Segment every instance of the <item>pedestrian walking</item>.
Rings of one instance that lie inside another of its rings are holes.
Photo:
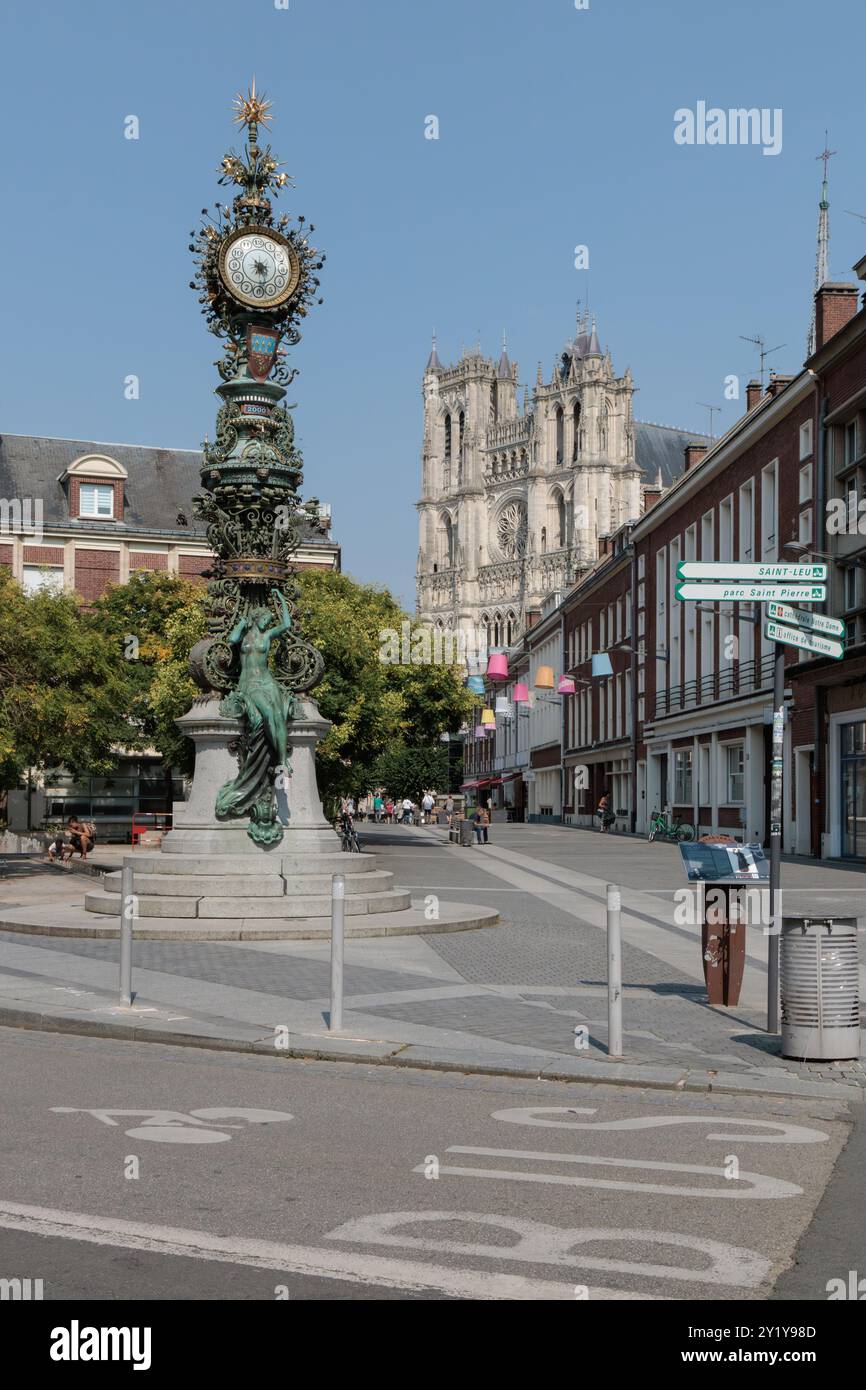
[[[374,820],[376,823],[380,823],[382,819],[383,808],[384,804],[382,796],[378,793],[373,797],[373,808]]]
[[[427,791],[422,798],[423,823],[428,824],[432,823],[433,819],[432,815],[435,804],[435,799],[431,793]]]
[[[402,821],[404,825],[409,825],[412,819],[413,803],[407,796],[402,802]]]
[[[600,828],[603,833],[608,833],[610,825],[615,821],[615,815],[612,810],[611,805],[611,801],[609,793],[605,791],[600,799],[596,813],[600,819]]]
[[[447,797],[444,808],[447,822],[448,828],[452,828],[453,817],[454,813],[454,802],[452,796]]]
[[[481,805],[476,808],[473,818],[474,830],[477,844],[489,844],[488,828],[490,823],[490,817],[486,806]]]

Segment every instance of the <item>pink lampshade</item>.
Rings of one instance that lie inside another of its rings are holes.
[[[568,676],[562,676],[560,679],[556,688],[558,694],[572,694],[576,693],[576,685],[574,679]]]
[[[522,683],[515,683],[512,695],[512,700],[515,704],[524,702],[528,702],[529,694],[527,686]]]
[[[480,738],[485,737],[488,731],[487,726],[479,724],[475,726],[475,737]]]
[[[507,680],[509,675],[508,661],[507,656],[504,652],[494,652],[490,654],[487,667],[487,677],[493,680]]]

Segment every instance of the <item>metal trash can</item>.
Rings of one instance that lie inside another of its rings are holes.
[[[860,1054],[860,1017],[857,919],[853,917],[784,917],[781,924],[780,979],[783,1056],[797,1059],[836,1060],[857,1058]]]
[[[459,822],[460,842],[461,847],[471,847],[474,842],[474,830],[472,821],[468,819],[464,819]]]

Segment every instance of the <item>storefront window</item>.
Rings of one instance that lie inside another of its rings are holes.
[[[844,724],[841,729],[842,775],[842,808],[843,834],[842,857],[866,858],[866,722]]]

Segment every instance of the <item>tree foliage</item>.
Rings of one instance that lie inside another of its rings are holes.
[[[187,672],[188,650],[206,633],[202,590],[182,579],[162,573],[141,573],[124,585],[113,586],[88,610],[76,596],[45,591],[27,597],[9,575],[0,571],[0,773],[3,786],[13,785],[24,768],[64,764],[73,771],[106,772],[114,767],[117,751],[155,747],[173,767],[190,772],[194,748],[177,730],[173,720],[188,710],[198,692]],[[441,733],[459,728],[472,708],[458,668],[443,664],[382,661],[384,632],[399,632],[407,617],[388,590],[356,582],[346,575],[312,568],[300,574],[303,637],[323,652],[326,674],[312,694],[332,726],[318,753],[319,786],[323,799],[342,793],[361,794],[370,789],[377,758],[415,749],[410,782],[447,786],[447,754],[436,742]],[[393,793],[406,794],[406,776]]]
[[[73,772],[110,773],[120,748],[141,746],[141,734],[130,715],[128,670],[114,639],[82,610],[81,601],[75,595],[44,590],[28,596],[7,571],[0,570],[0,785],[14,787],[25,770],[63,765]]]
[[[418,803],[426,790],[448,791],[448,752],[444,744],[433,746],[412,746],[394,749],[382,754],[375,760],[372,771],[372,782],[394,798],[408,797]]]

